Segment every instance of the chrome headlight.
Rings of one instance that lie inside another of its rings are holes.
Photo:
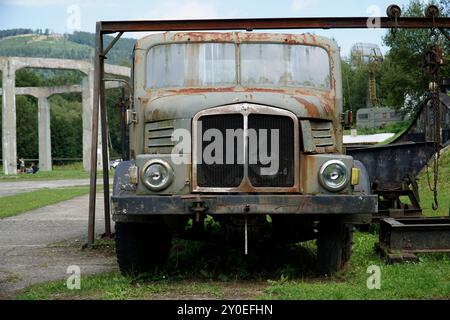
[[[338,160],[329,160],[323,164],[319,172],[319,178],[320,182],[324,188],[330,191],[335,192],[343,190],[347,186],[349,182],[349,171],[346,165],[342,161]]]
[[[174,175],[173,170],[170,165],[166,162],[162,160],[157,159],[153,159],[146,163],[144,167],[141,175],[142,181],[149,190],[155,191],[159,191],[164,189],[168,187],[172,183]]]

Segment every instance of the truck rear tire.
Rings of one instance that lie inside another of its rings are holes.
[[[325,274],[330,275],[342,269],[351,257],[353,234],[353,225],[343,223],[336,219],[328,219],[320,222],[319,227],[319,234],[317,242],[317,268],[319,273],[325,275]]]
[[[163,221],[156,221],[152,223],[122,223],[116,222],[115,227],[115,237],[117,261],[122,274],[127,275],[135,275],[152,272],[158,267],[164,266],[167,262],[171,248],[172,236],[167,227]]]

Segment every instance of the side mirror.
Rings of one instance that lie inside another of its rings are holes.
[[[128,126],[134,123],[137,123],[137,113],[132,109],[127,109],[126,111],[125,118],[126,116],[125,121]]]

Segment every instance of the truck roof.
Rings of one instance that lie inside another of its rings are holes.
[[[146,36],[138,40],[135,46],[135,49],[147,49],[158,44],[184,42],[229,42],[234,43],[253,42],[281,43],[311,45],[321,47],[330,52],[339,53],[339,48],[336,42],[332,39],[309,33],[296,34],[282,33],[239,32],[166,32],[162,33],[157,33]]]

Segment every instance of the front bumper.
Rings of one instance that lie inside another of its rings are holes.
[[[220,195],[178,195],[172,196],[130,195],[112,196],[113,217],[116,221],[125,216],[132,215],[146,216],[151,215],[191,215],[195,213],[210,214],[304,214],[313,215],[320,214],[372,214],[377,212],[378,208],[377,195],[260,195],[232,195],[228,194]]]

